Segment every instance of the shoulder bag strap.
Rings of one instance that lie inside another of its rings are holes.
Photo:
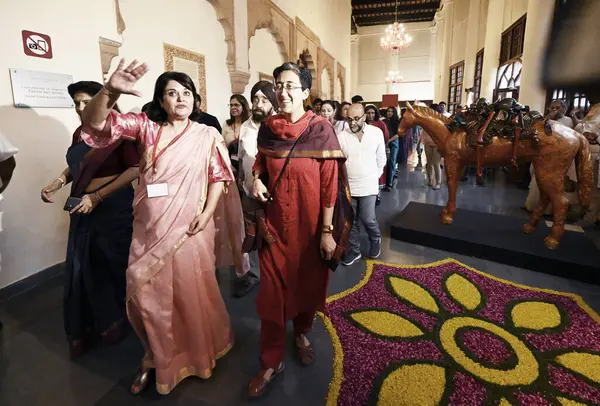
[[[271,203],[273,199],[274,193],[293,155],[295,149],[300,140],[301,140],[306,132],[306,130],[301,134],[300,134],[296,140],[291,148],[282,168],[273,186],[271,191],[269,192],[269,196],[266,203]],[[309,121],[309,126],[312,121],[317,115],[313,115]]]

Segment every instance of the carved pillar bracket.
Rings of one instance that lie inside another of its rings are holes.
[[[231,83],[232,93],[236,93],[243,94],[245,89],[249,82],[251,76],[249,72],[239,71],[230,71],[230,75]]]
[[[102,76],[104,84],[108,79],[107,75],[110,69],[112,59],[119,55],[119,49],[122,44],[116,41],[115,41],[101,37],[99,37],[99,44],[101,60]]]

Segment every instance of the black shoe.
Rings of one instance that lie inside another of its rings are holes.
[[[380,205],[381,203],[381,198],[378,196],[377,195],[376,202],[376,206]]]
[[[372,259],[376,259],[380,257],[381,253],[381,239],[376,239],[378,240],[371,241],[370,244],[369,257]]]
[[[392,190],[392,186],[385,186],[383,189],[384,192],[390,192]]]
[[[350,252],[345,253],[343,258],[342,263],[345,266],[350,266],[354,264],[356,262],[361,259],[362,255],[359,253],[354,253],[350,251]]]
[[[247,274],[237,279],[234,284],[234,290],[233,295],[238,298],[242,297],[248,294],[253,288],[259,284],[259,278],[251,272],[248,272]]]

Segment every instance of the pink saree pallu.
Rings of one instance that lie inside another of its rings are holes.
[[[133,236],[127,273],[127,310],[130,321],[145,348],[143,367],[156,369],[156,388],[159,393],[167,394],[182,380],[189,376],[209,378],[218,358],[226,354],[234,343],[229,317],[215,276],[215,264],[223,265],[243,262],[241,251],[233,253],[232,249],[240,246],[244,235],[243,215],[236,188],[224,192],[219,203],[222,214],[211,219],[204,230],[193,236],[187,234],[190,224],[196,215],[201,212],[206,202],[209,185],[215,182],[230,182],[234,179],[226,147],[219,133],[210,127],[192,122],[188,129],[180,138],[165,149],[167,142],[159,141],[158,150],[164,149],[154,167],[151,157],[159,127],[144,115],[111,113],[105,131],[96,133],[86,129],[86,142],[93,146],[101,146],[121,138],[135,140],[143,152],[140,182],[134,200],[134,215]],[[147,185],[167,184],[168,195],[148,198]]]

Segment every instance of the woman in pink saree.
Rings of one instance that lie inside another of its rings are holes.
[[[147,65],[134,62],[125,69],[122,60],[103,90],[90,101],[83,114],[83,139],[92,147],[101,147],[121,139],[136,142],[142,154],[140,184],[135,193],[133,235],[127,272],[127,310],[129,318],[146,351],[142,365],[131,387],[131,393],[138,394],[146,387],[151,369],[156,371],[156,391],[167,395],[180,381],[189,376],[209,378],[217,360],[232,348],[233,338],[230,322],[215,276],[216,251],[223,255],[226,250],[215,245],[216,239],[229,248],[228,259],[241,258],[241,249],[235,257],[230,250],[241,246],[243,235],[243,217],[238,193],[224,192],[225,185],[234,180],[226,145],[217,130],[193,121],[195,86],[186,74],[166,71],[157,79],[152,105],[148,113],[119,114],[110,110],[121,94],[140,95],[132,87],[147,71]],[[227,209],[225,222],[216,226],[213,215],[218,204]],[[217,239],[217,229],[227,237]]]

